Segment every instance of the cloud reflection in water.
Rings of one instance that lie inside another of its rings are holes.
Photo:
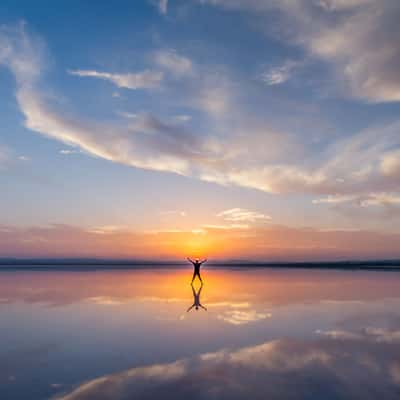
[[[136,368],[99,378],[85,383],[69,393],[57,398],[58,400],[117,399],[203,399],[365,399],[397,399],[400,393],[400,348],[397,342],[389,339],[397,336],[396,331],[381,330],[376,327],[355,332],[338,333],[320,332],[314,340],[279,339],[267,342],[260,345],[233,350],[226,349],[170,363]]]

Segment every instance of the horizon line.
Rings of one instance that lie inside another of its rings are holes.
[[[31,266],[38,265],[49,266],[50,264],[70,266],[88,265],[113,266],[155,266],[167,266],[172,265],[181,266],[189,264],[182,259],[170,259],[166,260],[154,259],[114,258],[92,257],[0,257],[0,266]],[[387,265],[400,264],[400,258],[380,258],[376,259],[349,259],[327,260],[257,260],[235,259],[223,259],[209,260],[207,263],[208,266],[296,266],[341,265],[351,265],[355,266],[359,265],[372,266]]]

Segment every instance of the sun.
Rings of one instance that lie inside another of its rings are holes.
[[[188,236],[186,240],[182,243],[181,247],[184,254],[191,257],[198,258],[202,258],[208,256],[212,251],[213,246],[213,242],[207,232],[203,231],[192,231]]]

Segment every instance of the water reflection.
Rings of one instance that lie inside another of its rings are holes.
[[[196,291],[194,286],[192,282],[191,285],[193,296],[193,304],[187,310],[187,312],[191,311],[194,307],[196,311],[197,310],[200,308],[205,309],[203,310],[207,311],[207,308],[202,305],[200,299],[201,292],[203,288],[203,281],[201,281],[201,284],[197,291]]]
[[[308,304],[321,302],[366,301],[375,301],[385,298],[398,298],[400,291],[400,274],[392,272],[360,272],[330,271],[249,269],[245,270],[216,270],[208,269],[207,274],[207,298],[210,306],[214,304],[264,303],[275,306],[286,306],[294,304]],[[167,271],[137,270],[126,271],[66,272],[61,271],[57,272],[38,271],[0,272],[0,306],[20,302],[31,304],[42,304],[59,307],[94,299],[103,299],[105,303],[110,302],[125,303],[138,300],[145,301],[150,299],[168,302],[172,300],[187,302],[187,282],[192,271],[176,269]]]
[[[206,285],[189,287],[192,269],[154,270],[78,272],[0,272],[0,399],[100,399],[154,399],[158,398],[227,399],[353,399],[400,398],[400,274],[389,272],[304,271],[255,269],[243,270],[208,270]],[[193,312],[202,308],[207,308],[208,312]]]
[[[59,397],[60,400],[113,399],[204,399],[337,399],[398,399],[400,392],[400,331],[382,331],[378,329],[360,331],[354,335],[350,332],[346,334],[334,335],[328,334],[311,341],[291,339],[280,339],[236,350],[226,349],[168,363],[130,369],[126,371],[101,377],[85,383],[68,394]]]

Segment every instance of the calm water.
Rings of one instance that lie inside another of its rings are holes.
[[[188,312],[194,301],[190,280],[191,269],[78,272],[49,272],[13,271],[0,273],[0,399],[62,399],[66,400],[99,399],[334,399],[400,399],[400,272],[383,272],[249,269],[245,270],[206,269],[203,274],[204,283],[199,301],[208,310],[194,307]],[[194,290],[198,296],[199,283]]]

